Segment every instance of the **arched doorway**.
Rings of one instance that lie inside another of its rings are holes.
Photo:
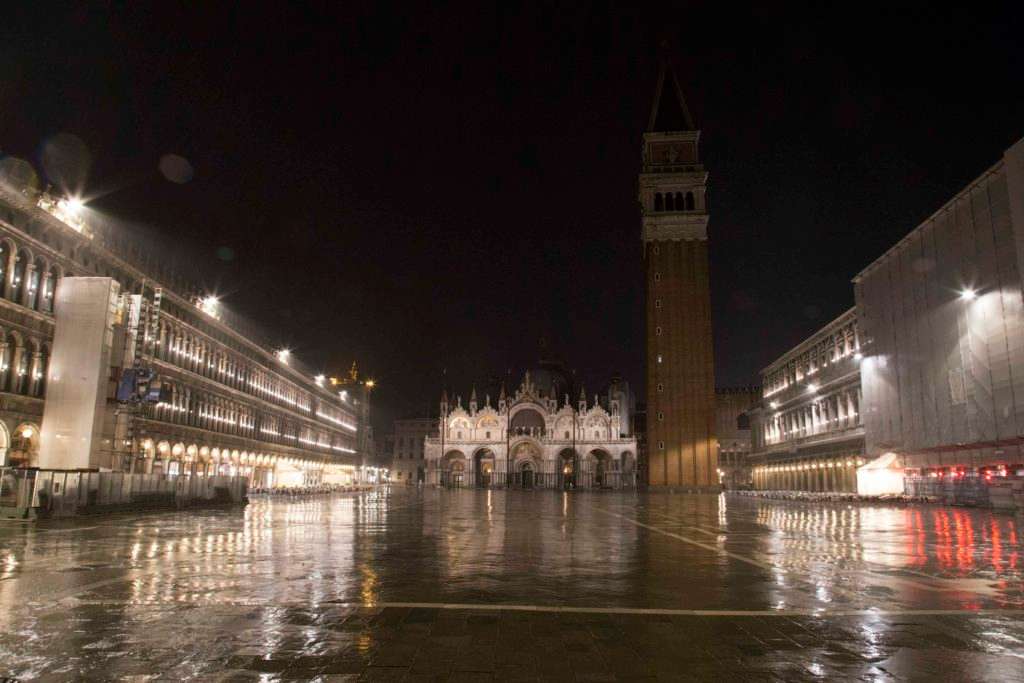
[[[37,465],[40,439],[38,426],[31,423],[23,423],[18,426],[13,435],[10,448],[6,455],[7,465],[14,467],[32,467]]]
[[[609,454],[602,450],[592,450],[587,458],[590,460],[590,469],[592,473],[592,485],[596,488],[603,488],[610,486],[611,464],[611,458]]]
[[[559,453],[558,464],[559,469],[558,474],[559,487],[563,489],[575,488],[576,471],[578,467],[576,453],[571,449],[564,449]]]
[[[540,474],[541,450],[538,444],[528,439],[518,442],[512,446],[511,456],[513,464],[513,478],[512,487],[531,488],[537,485]],[[524,468],[528,462],[529,468],[529,476]],[[529,482],[528,487],[524,483],[528,476]]]
[[[495,465],[495,455],[493,451],[485,448],[477,451],[474,456],[473,468],[475,473],[475,486],[482,488],[487,488],[491,486]]]
[[[533,463],[528,460],[522,462],[520,465],[520,473],[521,487],[524,489],[533,489],[535,482],[535,472]]]
[[[466,457],[461,451],[451,451],[445,456],[441,473],[441,485],[445,487],[461,487],[465,485],[466,465]]]

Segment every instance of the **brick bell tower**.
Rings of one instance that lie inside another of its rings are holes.
[[[714,428],[715,402],[707,232],[708,214],[706,200],[707,174],[700,162],[699,145],[700,131],[696,129],[670,61],[662,59],[647,131],[643,136],[643,156],[639,187],[646,280],[647,373],[647,460],[648,482],[651,486],[704,488],[717,488],[718,482]]]

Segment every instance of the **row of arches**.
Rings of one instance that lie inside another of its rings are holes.
[[[654,211],[658,212],[665,211],[691,211],[695,209],[695,198],[693,192],[689,191],[684,194],[680,192],[655,193],[654,198]]]
[[[0,391],[41,398],[45,396],[47,371],[50,357],[50,344],[36,338],[28,337],[15,330],[5,332],[0,328]]]
[[[571,440],[575,429],[577,440],[609,440],[613,435],[612,421],[603,415],[593,415],[586,417],[560,416],[553,422],[553,430],[548,429],[545,417],[538,411],[531,408],[518,411],[512,415],[509,436],[514,437],[524,436]],[[468,418],[460,417],[451,420],[449,432],[447,436],[448,440],[505,440],[506,434],[499,421],[489,417],[484,418],[474,423]]]
[[[277,423],[279,415],[266,415],[266,429],[261,431],[256,406],[193,389],[187,400],[177,397],[175,403],[152,409],[148,416],[214,431],[295,446],[308,446],[315,451],[354,452],[356,421],[352,414],[328,400],[315,401],[315,392],[307,392],[246,358],[247,345],[204,321],[203,316],[179,296],[168,291],[161,306],[161,323],[157,337],[146,341],[163,360],[269,402],[310,414],[310,425],[299,419]],[[107,256],[105,240],[85,238],[10,207],[0,207],[0,297],[26,308],[50,315],[54,314],[59,280],[76,275],[107,276],[118,282],[123,293],[143,293],[143,275]],[[45,398],[52,339],[35,339],[20,332],[0,330],[0,391]],[[192,321],[210,334],[201,333],[184,321]],[[176,386],[179,395],[185,387]]]
[[[160,326],[155,354],[163,360],[211,378],[233,388],[309,413],[315,413],[338,425],[351,425],[351,431],[355,431],[354,422],[335,407],[325,402],[315,408],[311,394],[270,373],[259,371],[254,363],[244,361],[240,355],[225,350],[228,345],[220,340],[212,341],[184,326],[164,321]],[[28,308],[50,314],[54,313],[55,295],[60,278],[75,275],[65,271],[52,252],[23,242],[15,236],[0,237],[0,296]],[[91,260],[88,246],[72,245],[54,232],[30,221],[22,228],[58,254],[65,254],[81,266],[84,274],[95,274],[111,277],[118,281],[123,292],[139,292],[141,284],[116,268],[106,267],[94,256]],[[184,313],[173,301],[165,299],[161,311],[172,315]]]
[[[258,364],[228,350],[220,343],[213,341],[183,325],[165,319],[160,322],[154,355],[160,360],[215,381],[226,386],[276,404],[310,414],[350,431],[355,431],[354,421],[328,402],[316,400],[312,395],[280,377],[261,368]]]
[[[544,459],[536,445],[526,441],[514,446],[510,460],[499,459],[494,451],[488,448],[480,448],[469,457],[462,451],[455,449],[448,451],[436,465],[434,475],[440,485],[453,488],[470,487],[486,488],[493,487],[569,489],[578,488],[633,488],[636,484],[636,463],[632,452],[625,452],[616,457],[602,449],[592,449],[584,453],[567,449],[561,450],[555,459]]]
[[[353,436],[321,428],[316,429],[295,419],[258,410],[246,403],[221,396],[176,382],[170,382],[170,400],[146,407],[147,416],[157,420],[179,424],[215,432],[235,435],[283,445],[309,447],[323,451],[354,452]]]
[[[34,255],[29,247],[20,245],[10,238],[0,239],[0,296],[28,308],[46,313],[54,313],[54,299],[57,283],[63,275],[61,267],[52,263],[43,256]]]
[[[144,439],[141,444],[143,462],[134,469],[148,473],[169,475],[230,476],[249,476],[252,482],[260,486],[273,486],[273,472],[280,466],[296,469],[309,470],[322,468],[322,463],[313,460],[262,452],[241,450],[236,448],[201,445],[196,443],[174,442],[167,440]]]

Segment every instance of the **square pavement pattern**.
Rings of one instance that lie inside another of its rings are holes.
[[[0,522],[0,675],[22,680],[393,680],[412,681],[821,680],[1024,680],[1024,594],[1022,590],[1020,518],[967,509],[775,502],[729,496],[537,491],[419,490],[400,487],[366,494],[284,499],[257,498],[244,509],[99,517],[62,523]]]

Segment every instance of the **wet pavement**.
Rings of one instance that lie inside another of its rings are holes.
[[[779,502],[729,496],[532,491],[420,491],[399,487],[389,491],[288,500],[257,498],[244,509],[93,517],[69,523],[0,522],[0,674],[26,680],[538,680],[579,681],[712,679],[761,680],[1024,680],[1024,591],[1020,517],[956,508]]]

